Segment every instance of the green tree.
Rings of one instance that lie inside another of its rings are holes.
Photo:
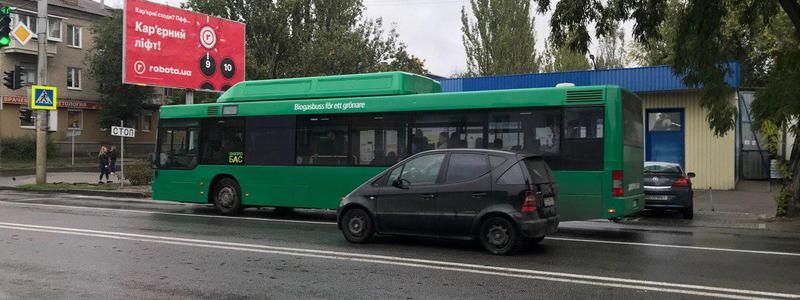
[[[401,43],[399,48],[393,57],[392,61],[388,63],[385,62],[380,65],[377,70],[382,72],[389,71],[402,71],[419,74],[426,75],[431,73],[424,67],[424,60],[417,57],[407,51],[405,45]]]
[[[545,50],[541,56],[542,61],[541,72],[548,72],[573,71],[580,70],[588,70],[592,69],[592,65],[586,55],[566,47],[556,47],[549,41],[545,43]]]
[[[736,108],[727,97],[733,91],[723,80],[731,71],[728,61],[739,60],[745,65],[743,78],[754,84],[764,81],[764,90],[757,94],[753,106],[757,123],[769,119],[780,127],[796,131],[798,127],[792,121],[800,117],[800,97],[796,81],[800,76],[800,54],[798,48],[800,37],[800,3],[796,0],[731,0],[709,1],[693,0],[672,2],[668,0],[609,0],[605,2],[580,0],[561,0],[552,8],[551,37],[558,45],[567,44],[574,49],[586,53],[590,40],[587,27],[594,23],[597,36],[613,36],[612,23],[627,20],[635,21],[633,35],[637,41],[652,49],[659,47],[658,41],[662,38],[662,26],[670,22],[670,13],[674,13],[674,40],[667,40],[664,58],[688,86],[702,88],[701,106],[708,110],[707,120],[711,129],[718,135],[722,136],[732,131],[735,125]],[[784,191],[791,198],[785,211],[789,215],[800,215],[800,139],[796,139],[793,148],[797,150],[789,161],[791,178],[785,182]],[[541,13],[551,10],[551,0],[535,0]],[[777,39],[764,35],[765,31],[775,31]],[[758,52],[743,51],[749,48],[759,48]],[[766,62],[761,65],[752,64],[751,60]],[[578,37],[567,42],[566,36]]]
[[[464,6],[461,13],[463,42],[467,58],[467,73],[476,76],[507,74],[536,73],[539,69],[539,61],[535,47],[535,32],[533,28],[534,19],[531,14],[530,1],[524,0],[470,0],[472,12],[472,20],[468,15]]]
[[[371,20],[363,16],[364,7],[361,0],[293,0],[251,1],[189,0],[184,6],[193,10],[247,23],[246,41],[247,45],[247,79],[262,79],[341,74],[372,72],[407,66],[412,55],[397,41],[398,36],[394,28],[385,33],[381,19]]]
[[[87,53],[87,59],[89,66],[89,72],[92,78],[98,81],[99,85],[98,91],[102,96],[102,108],[99,122],[101,127],[106,128],[112,125],[118,125],[120,120],[128,120],[137,118],[141,112],[143,102],[152,96],[152,88],[133,85],[122,84],[122,30],[122,12],[114,9],[110,17],[101,19],[90,28],[94,38],[94,47]]]
[[[601,36],[598,40],[598,47],[595,64],[597,69],[620,68],[626,66],[628,62],[628,57],[625,40],[625,32],[618,22],[611,25],[610,33],[614,33],[605,36]]]

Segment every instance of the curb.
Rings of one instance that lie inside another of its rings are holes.
[[[86,190],[55,189],[53,190],[35,190],[25,189],[14,187],[0,187],[0,190],[16,191],[25,192],[45,194],[73,194],[77,195],[98,196],[115,197],[130,198],[143,199],[152,197],[148,193],[138,192],[120,192],[108,191]]]

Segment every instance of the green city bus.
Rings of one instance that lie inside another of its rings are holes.
[[[216,103],[161,106],[152,197],[158,200],[216,204],[217,208],[260,207],[336,209],[342,197],[387,167],[415,153],[437,148],[482,148],[524,151],[541,155],[552,168],[559,188],[558,210],[562,220],[611,219],[636,213],[643,208],[643,124],[641,100],[634,94],[616,86],[563,86],[541,88],[442,93],[440,83],[423,76],[400,72],[364,74],[239,82],[219,97]]]

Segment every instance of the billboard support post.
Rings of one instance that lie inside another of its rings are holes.
[[[185,104],[194,104],[194,90],[188,90],[186,91]]]

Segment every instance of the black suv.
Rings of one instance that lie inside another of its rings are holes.
[[[347,240],[354,243],[366,243],[376,234],[407,235],[441,237],[461,239],[478,239],[485,249],[494,254],[509,254],[520,248],[524,241],[539,242],[548,234],[555,231],[559,223],[556,208],[557,189],[550,168],[539,156],[522,153],[492,150],[470,149],[448,149],[422,152],[400,162],[374,177],[343,198],[338,209],[338,225]]]

